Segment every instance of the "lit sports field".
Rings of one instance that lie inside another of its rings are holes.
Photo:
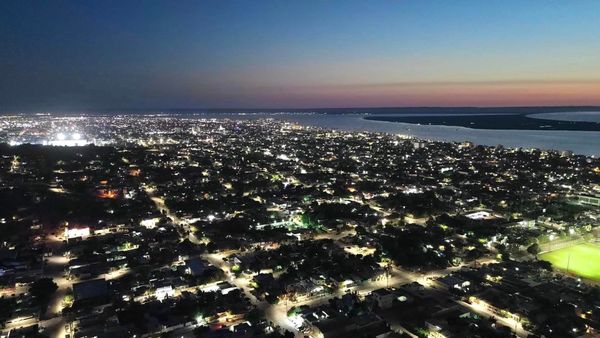
[[[550,262],[554,267],[568,272],[591,280],[600,281],[600,246],[595,244],[585,243],[549,252],[544,253],[539,256],[540,259]]]

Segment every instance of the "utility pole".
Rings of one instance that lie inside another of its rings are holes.
[[[386,279],[386,288],[389,288],[389,284],[390,270],[391,272],[390,266],[390,262],[388,262],[387,265],[385,273]]]
[[[289,311],[289,307],[288,302],[290,296],[289,291],[289,285],[286,284],[285,289],[286,293],[285,297],[286,301],[286,306],[285,304],[286,310],[286,316],[288,311]]]

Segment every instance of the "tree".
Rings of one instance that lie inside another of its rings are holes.
[[[540,259],[537,263],[539,267],[547,271],[551,272],[553,271],[552,264],[549,262],[541,260]]]
[[[250,310],[247,315],[246,318],[249,322],[254,323],[258,323],[263,317],[264,319],[264,311],[263,311],[259,309],[255,308],[251,310]]]
[[[6,298],[2,297],[1,299],[0,297],[0,324],[5,322],[4,321],[11,317],[14,311],[16,303],[14,298]]]
[[[133,302],[128,304],[125,308],[117,314],[118,319],[120,323],[125,324],[132,324],[138,328],[144,328],[145,324],[145,311],[144,306],[137,302]]]
[[[278,298],[276,295],[269,293],[265,298],[266,301],[271,304],[277,304],[279,299]]]
[[[527,252],[531,254],[532,255],[536,255],[540,252],[540,248],[538,244],[539,243],[533,243],[527,248]]]
[[[29,289],[29,293],[34,297],[38,305],[45,306],[48,304],[51,298],[54,293],[58,288],[57,284],[50,278],[42,278],[32,283]]]
[[[74,297],[73,293],[71,289],[70,288],[63,298],[62,302],[63,306],[63,307],[68,308],[72,306],[74,301]]]

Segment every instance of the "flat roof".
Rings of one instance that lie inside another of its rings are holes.
[[[108,295],[108,283],[103,279],[96,279],[73,284],[73,290],[75,301],[102,297]]]

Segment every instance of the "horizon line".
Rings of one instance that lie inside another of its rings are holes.
[[[600,109],[600,105],[518,105],[496,106],[465,106],[461,105],[453,106],[434,106],[425,105],[421,106],[366,106],[344,107],[280,107],[268,108],[264,107],[254,108],[231,107],[223,108],[107,108],[95,109],[37,110],[20,110],[16,109],[0,111],[0,114],[47,114],[70,113],[89,113],[102,112],[106,113],[131,112],[146,112],[159,113],[163,112],[192,111],[232,112],[236,111],[257,112],[263,111],[276,112],[286,112],[301,111],[308,112],[312,110],[357,110],[380,109],[398,109],[402,110],[411,109],[477,109],[485,110],[492,109],[525,109],[529,108],[554,109]]]

